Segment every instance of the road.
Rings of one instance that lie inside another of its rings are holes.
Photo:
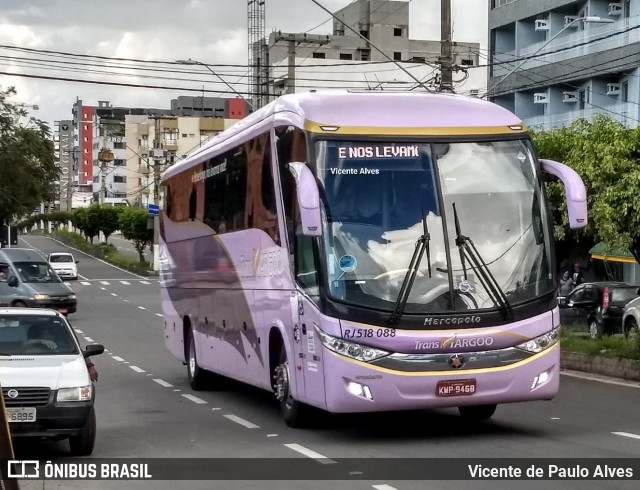
[[[123,238],[119,235],[111,235],[109,238],[109,243],[113,244],[121,254],[131,258],[138,259],[139,255],[137,251],[133,245],[130,241]],[[147,262],[150,261],[152,254],[147,247],[143,253],[143,254]]]
[[[320,416],[312,428],[302,430],[290,429],[282,421],[273,394],[236,384],[222,391],[193,392],[188,385],[185,368],[164,349],[158,282],[125,272],[88,256],[80,256],[80,273],[85,279],[69,283],[77,293],[79,310],[69,318],[84,341],[103,343],[108,351],[94,360],[100,375],[97,385],[98,438],[93,456],[86,461],[102,458],[246,458],[246,481],[164,481],[142,482],[102,481],[23,481],[22,490],[63,488],[76,489],[146,488],[173,489],[223,488],[298,489],[334,488],[391,490],[444,489],[512,489],[515,481],[418,481],[382,479],[368,480],[366,474],[359,474],[358,460],[345,461],[340,458],[388,458],[380,463],[387,465],[392,458],[475,458],[611,458],[610,463],[640,456],[639,384],[609,382],[564,375],[559,396],[552,401],[500,406],[491,421],[475,424],[461,419],[454,409],[402,413],[337,416]],[[310,458],[318,464],[330,463],[345,476],[343,481],[286,481],[287,472],[297,463],[308,463]],[[517,483],[519,489],[549,488],[584,489],[637,488],[637,483],[618,481],[522,481]],[[55,461],[68,456],[66,442],[18,444],[15,454],[22,459],[45,458]],[[22,243],[46,253],[66,250],[65,246],[44,237],[27,236]],[[283,480],[250,481],[253,465],[274,464]],[[286,463],[276,459],[266,463],[251,458],[287,458]]]

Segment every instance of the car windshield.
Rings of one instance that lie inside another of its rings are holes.
[[[49,262],[52,263],[70,263],[74,262],[72,256],[70,255],[51,255],[49,258]]]
[[[16,262],[14,265],[22,281],[26,283],[61,283],[62,281],[48,263],[44,262]]]
[[[498,287],[511,304],[521,303],[552,292],[554,288],[551,263],[551,246],[542,186],[529,143],[525,141],[469,142],[434,144],[427,143],[348,141],[331,140],[316,142],[316,166],[324,203],[324,258],[327,271],[329,295],[341,301],[379,309],[392,309],[398,297],[418,240],[428,236],[428,252],[420,262],[404,311],[408,313],[440,312],[501,307],[495,300],[495,287],[489,289],[483,282],[478,268],[461,258],[455,219],[457,213],[461,234],[472,240]]]
[[[0,315],[0,355],[15,355],[38,354],[46,355],[57,354],[78,354],[79,352],[77,344],[68,326],[64,320],[58,317],[29,315]]]

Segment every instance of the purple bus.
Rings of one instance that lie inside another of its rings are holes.
[[[571,228],[587,225],[585,187],[576,173],[561,163],[537,159],[524,124],[509,111],[486,101],[445,94],[353,93],[334,92],[285,95],[242,120],[166,171],[162,180],[160,264],[165,343],[171,353],[186,364],[191,388],[202,389],[227,376],[274,392],[287,425],[303,425],[311,406],[335,413],[457,407],[462,416],[483,420],[492,416],[498,403],[552,399],[559,389],[559,327],[551,220],[543,185],[543,172],[551,173],[564,182]]]

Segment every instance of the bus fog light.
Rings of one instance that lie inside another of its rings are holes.
[[[533,378],[533,381],[531,386],[531,390],[532,390],[541,386],[546,383],[549,379],[549,375],[548,371],[546,371],[541,373],[537,376]]]
[[[347,389],[351,394],[369,399],[369,400],[373,400],[373,396],[369,387],[353,381],[347,381]]]

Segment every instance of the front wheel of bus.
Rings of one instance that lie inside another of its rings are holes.
[[[464,417],[473,420],[486,420],[490,418],[495,412],[497,407],[496,403],[491,405],[465,406],[458,407],[459,413]]]
[[[192,389],[197,391],[205,389],[205,382],[206,372],[198,366],[195,348],[195,342],[193,332],[189,330],[188,337],[187,367],[189,383]]]
[[[303,427],[304,425],[307,407],[293,398],[291,394],[290,383],[290,374],[289,365],[284,347],[283,347],[280,355],[279,362],[274,371],[274,389],[276,397],[279,402],[282,415],[285,422],[289,427],[296,428]]]

